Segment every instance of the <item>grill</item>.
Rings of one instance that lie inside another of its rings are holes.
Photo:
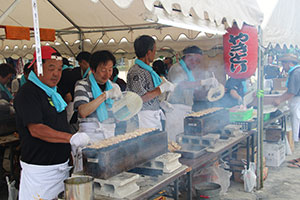
[[[101,141],[100,143],[89,146],[82,151],[83,157],[83,163],[84,173],[93,177],[101,179],[107,179],[124,171],[127,171],[137,166],[162,154],[167,153],[168,147],[167,132],[162,132],[156,129],[138,129],[138,130]]]
[[[215,107],[217,108],[212,108],[208,109],[198,112],[196,112],[186,116],[184,120],[184,134],[189,135],[196,135],[200,136],[204,135],[208,133],[220,132],[220,130],[222,130],[225,125],[229,124],[229,114],[228,110],[221,108],[219,108]]]

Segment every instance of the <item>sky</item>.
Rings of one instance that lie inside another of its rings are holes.
[[[262,24],[261,27],[264,28],[267,22],[270,17],[273,10],[276,5],[276,2],[277,4],[278,0],[257,0],[258,4],[260,7],[260,8],[264,14],[264,19]]]

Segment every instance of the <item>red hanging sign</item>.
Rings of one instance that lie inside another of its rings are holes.
[[[224,59],[225,69],[227,74],[231,77],[237,79],[248,78],[255,73],[257,65],[258,53],[258,36],[256,28],[248,25],[244,24],[241,30],[235,25],[231,28],[227,29],[228,33],[223,36]]]

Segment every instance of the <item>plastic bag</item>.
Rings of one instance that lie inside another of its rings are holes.
[[[220,166],[215,168],[218,178],[215,182],[221,185],[221,191],[220,193],[221,195],[227,192],[230,185],[230,177],[232,176],[232,172],[231,172],[227,170],[224,169],[229,169],[229,167],[226,163],[222,164],[225,166],[220,167]]]
[[[249,166],[249,170],[245,164],[245,169],[242,171],[244,183],[244,191],[248,192],[252,192],[254,188],[255,186],[256,188],[256,177],[255,170],[256,172],[256,167],[254,162],[250,162]]]
[[[16,181],[15,180],[10,183],[9,179],[6,175],[6,179],[8,187],[8,200],[17,200],[18,198],[18,191],[15,186]]]

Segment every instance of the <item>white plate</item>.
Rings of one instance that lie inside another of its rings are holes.
[[[111,109],[113,113],[115,118],[120,121],[124,121],[128,120],[135,115],[141,110],[143,103],[142,99],[139,95],[135,93],[130,91],[127,91],[122,93],[123,95],[121,99],[115,101]]]

